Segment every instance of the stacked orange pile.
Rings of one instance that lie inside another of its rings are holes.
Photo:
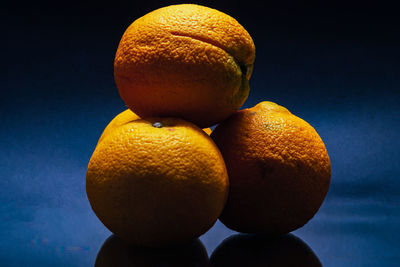
[[[133,244],[145,246],[160,246],[186,242],[203,234],[211,228],[218,218],[228,227],[236,231],[252,233],[281,234],[292,231],[304,225],[314,216],[322,203],[328,190],[330,181],[330,162],[325,146],[317,133],[308,123],[292,114],[285,108],[271,102],[262,102],[252,108],[239,110],[249,95],[249,82],[255,57],[255,46],[248,32],[233,18],[217,10],[193,4],[184,4],[165,7],[151,12],[133,22],[123,35],[116,53],[114,68],[114,76],[120,95],[129,109],[116,116],[105,129],[89,162],[86,178],[87,195],[93,210],[105,226],[119,237]],[[213,132],[208,127],[218,124]]]

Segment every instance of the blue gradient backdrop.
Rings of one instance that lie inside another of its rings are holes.
[[[250,1],[244,7],[241,2],[205,1],[199,3],[216,8],[235,17],[251,34],[256,44],[256,62],[250,85],[250,95],[244,107],[250,107],[263,100],[273,101],[282,105],[314,126],[326,144],[332,163],[332,184],[325,202],[313,220],[293,233],[310,246],[324,266],[398,266],[400,262],[399,228],[400,218],[400,77],[400,62],[399,41],[394,15],[389,9],[308,7],[299,5],[271,6],[262,2]],[[91,210],[85,194],[85,170],[98,138],[108,122],[125,107],[118,94],[113,78],[113,60],[119,40],[127,26],[135,19],[156,8],[177,2],[147,1],[140,3],[102,5],[93,1],[88,4],[53,6],[48,3],[9,8],[2,18],[3,29],[0,107],[1,126],[0,131],[0,266],[92,266],[98,251],[110,232],[100,223]],[[209,254],[226,238],[234,233],[218,223],[201,238]]]

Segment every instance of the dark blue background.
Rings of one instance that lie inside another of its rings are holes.
[[[389,9],[348,6],[344,8],[308,6],[286,2],[286,6],[272,5],[254,1],[237,2],[204,1],[197,2],[220,10],[236,18],[251,34],[256,45],[256,59],[249,98],[243,107],[250,107],[266,99],[282,105],[314,126],[326,144],[332,162],[332,183],[327,198],[316,217],[305,226],[293,233],[310,246],[324,266],[398,266],[400,262],[399,228],[400,218],[400,135],[400,60],[398,28],[395,22],[396,14]],[[84,4],[62,3],[60,7],[50,3],[36,3],[29,6],[16,3],[2,14],[2,54],[0,112],[1,123],[0,134],[0,266],[92,266],[98,251],[110,232],[100,223],[91,210],[85,194],[85,172],[90,156],[103,129],[114,116],[125,109],[113,81],[113,61],[118,43],[127,26],[135,19],[154,9],[176,2],[147,1],[128,4],[116,1],[106,5],[91,1]],[[215,226],[201,238],[209,254],[232,232],[218,222]]]

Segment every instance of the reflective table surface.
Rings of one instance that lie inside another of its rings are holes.
[[[80,207],[35,207],[35,203],[26,203],[24,207],[3,206],[2,214],[7,213],[9,217],[2,221],[0,248],[0,266],[134,266],[206,266],[210,264],[216,266],[398,266],[400,259],[400,247],[398,243],[400,218],[397,206],[375,201],[362,200],[328,199],[318,213],[307,225],[291,234],[273,238],[258,235],[240,234],[233,232],[218,222],[208,232],[192,243],[170,248],[150,249],[129,246],[113,235],[102,225],[91,211],[88,203],[83,201]]]

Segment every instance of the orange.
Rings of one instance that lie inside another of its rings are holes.
[[[287,233],[304,225],[315,215],[322,203],[328,191],[331,173],[330,168],[330,160],[325,145],[314,128],[305,121],[289,112],[286,108],[271,102],[262,102],[251,108],[239,111],[215,128],[211,136],[219,148],[225,160],[230,181],[230,192],[226,206],[220,218],[221,222],[231,229],[241,232],[275,234]]]
[[[122,125],[135,120],[140,119],[140,117],[138,116],[133,112],[129,109],[126,109],[126,110],[120,113],[110,121],[110,122],[103,131],[98,141],[99,142],[107,135],[116,128],[117,128]],[[211,134],[212,130],[209,128],[204,128],[203,131],[209,135]]]
[[[225,204],[228,192],[228,180],[226,168],[222,156],[214,143],[206,133],[192,123],[176,118],[148,118],[131,121],[116,128],[106,135],[97,145],[89,163],[86,176],[86,187],[87,195],[93,210],[100,220],[111,232],[130,243],[143,246],[161,246],[184,242],[202,235],[214,224],[222,211]]]
[[[211,135],[212,132],[211,128],[204,128],[203,130],[207,135]]]
[[[140,119],[140,117],[138,116],[129,109],[126,109],[126,110],[120,113],[110,121],[110,122],[106,127],[103,132],[98,141],[99,142],[107,135],[116,128],[117,128],[122,125],[135,120]]]
[[[181,4],[164,7],[153,11],[137,19],[127,28],[120,41],[116,54],[114,64],[114,73],[115,81],[122,99],[130,109],[141,117],[157,116],[164,117],[178,117],[192,122],[201,127],[209,127],[233,114],[246,100],[249,92],[249,82],[255,56],[255,49],[253,41],[248,32],[235,19],[224,13],[214,9],[194,4]]]

